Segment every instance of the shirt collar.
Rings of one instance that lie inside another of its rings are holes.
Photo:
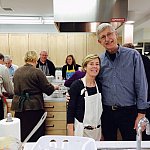
[[[117,58],[119,56],[121,52],[121,48],[119,44],[118,45],[118,49],[116,53],[115,52],[116,56]],[[105,56],[109,58],[110,58],[110,54],[111,55],[106,49]]]

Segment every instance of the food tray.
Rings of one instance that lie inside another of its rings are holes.
[[[33,147],[32,150],[97,150],[95,142],[95,140],[91,138],[86,137],[70,136],[55,136],[48,135],[40,137],[36,143]]]

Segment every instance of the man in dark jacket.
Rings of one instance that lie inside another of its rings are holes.
[[[141,55],[145,69],[147,79],[148,85],[148,100],[146,100],[150,102],[150,59],[146,56],[141,54]],[[142,140],[147,140],[145,141],[150,140],[150,135],[146,135],[146,132],[143,132],[143,135]],[[150,109],[149,107],[146,111],[146,116],[150,122]]]
[[[43,73],[47,76],[52,76],[50,75],[55,76],[55,67],[52,61],[48,60],[47,56],[48,58],[48,53],[45,51],[41,51],[40,53],[40,57],[37,62],[36,68],[40,68],[38,69],[42,70]]]

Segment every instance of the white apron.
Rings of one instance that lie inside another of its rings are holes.
[[[78,136],[90,137],[98,141],[100,140],[101,136],[101,127],[97,128],[98,125],[101,125],[101,120],[100,120],[102,112],[102,108],[101,95],[99,92],[97,85],[96,83],[96,85],[97,93],[93,95],[88,96],[88,94],[86,88],[84,89],[85,93],[85,98],[84,96],[85,102],[85,111],[84,116],[83,123],[79,122],[76,118],[75,121],[75,135]],[[87,126],[91,126],[95,128],[95,129],[92,130],[86,129],[83,128]],[[86,87],[85,77],[80,80],[82,80],[85,87]],[[83,93],[83,89],[81,92],[81,96]]]

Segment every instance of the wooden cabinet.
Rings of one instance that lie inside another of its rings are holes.
[[[13,100],[8,99],[10,100],[7,99],[7,112],[6,111],[5,113],[7,116],[7,113],[8,112],[12,114],[13,118],[14,116],[14,114],[15,112],[11,110],[11,101]]]
[[[62,67],[65,63],[65,59],[67,55],[67,34],[65,33],[51,33],[53,34],[49,34],[48,38],[49,50],[49,54],[50,60],[52,60],[55,65],[55,66],[60,67]]]
[[[32,34],[30,33],[28,38],[29,42],[28,47],[29,47],[29,51],[30,50],[36,51],[39,56],[41,50],[47,50],[45,51],[49,52],[48,45],[48,34]]]
[[[82,63],[83,58],[85,57],[87,52],[86,51],[86,34],[84,33],[68,33],[68,41],[67,39],[68,45],[68,55],[72,54],[74,57],[76,61],[76,63],[81,65]]]
[[[44,104],[45,111],[47,111],[46,125],[46,129],[45,134],[48,135],[65,135],[67,134],[67,130],[66,115],[66,101],[58,101],[52,102],[54,101],[49,101],[47,100]],[[8,112],[11,112],[12,114],[12,116],[14,116],[14,112],[10,110],[11,104],[11,100],[7,100],[8,104]]]
[[[11,107],[11,102],[7,102],[8,112],[11,112],[11,109],[10,111]]]
[[[9,35],[7,34],[0,34],[0,53],[2,53],[4,55],[9,55],[10,51],[9,53],[9,37],[8,39]]]
[[[66,125],[67,127],[66,120],[66,102],[64,101],[60,102],[46,102],[44,103],[45,111],[47,111],[48,115],[47,113],[46,124],[46,130],[45,134],[48,135],[65,135],[67,134],[67,130]]]
[[[96,54],[101,55],[105,50],[105,49],[101,44],[100,46],[100,42],[99,44],[95,33],[87,33],[87,54]]]
[[[49,59],[53,62],[56,67],[62,67],[65,63],[66,56],[70,54],[73,54],[75,58],[77,64],[82,64],[82,61],[85,56],[92,53],[95,54],[101,55],[101,53],[105,52],[105,48],[98,43],[97,38],[95,33],[40,33],[35,34],[31,33],[3,33],[5,34],[0,34],[0,52],[6,55],[6,54],[11,56],[13,60],[13,63],[19,66],[20,66],[24,65],[24,57],[26,52],[30,50],[32,50],[36,51],[39,56],[40,51],[43,50],[47,50]],[[118,42],[120,43],[122,42],[122,38],[118,36]]]
[[[17,66],[21,66],[25,64],[24,59],[25,54],[28,50],[28,34],[17,34],[13,33],[15,34],[9,34],[9,44],[10,56],[12,57],[13,63],[14,64],[19,65]]]

